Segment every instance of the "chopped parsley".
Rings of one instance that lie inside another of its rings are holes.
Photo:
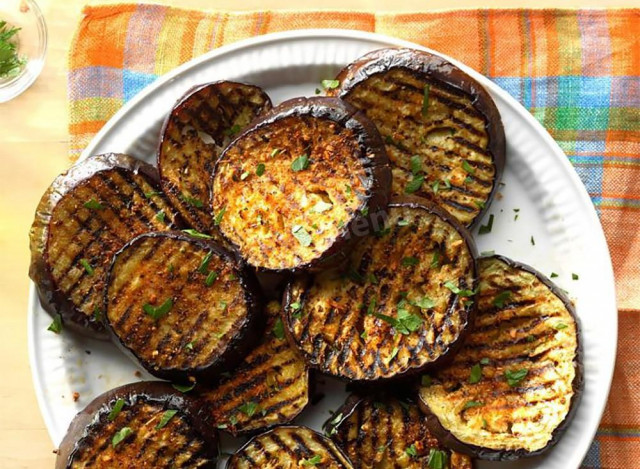
[[[249,417],[252,417],[259,409],[259,405],[252,401],[248,401],[248,402],[242,404],[242,405],[238,406],[238,409]]]
[[[84,207],[85,207],[92,210],[100,210],[104,209],[104,206],[94,198],[91,198],[90,200],[84,203]]]
[[[237,124],[236,124],[231,127],[227,129],[224,130],[224,134],[228,136],[232,136],[236,134],[241,130],[241,126]]]
[[[56,314],[52,322],[47,329],[47,330],[55,333],[58,334],[61,332],[62,328],[62,319],[60,314]]]
[[[208,287],[212,286],[212,285],[218,277],[219,275],[218,273],[214,271],[210,271],[207,276],[205,280],[205,285]]]
[[[396,318],[375,312],[372,314],[376,317],[388,323],[398,332],[402,334],[407,335],[419,329],[423,322],[422,318],[416,315],[410,313],[405,309],[398,308],[398,313]]]
[[[155,219],[161,223],[165,221],[165,217],[166,215],[164,211],[162,210],[161,210],[155,215]]]
[[[189,350],[193,350],[194,345],[194,341],[192,341],[188,343],[185,346],[185,348]]]
[[[224,214],[226,210],[226,206],[225,205],[215,217],[214,220],[214,225],[218,226],[221,222]]]
[[[554,328],[557,330],[562,330],[567,328],[568,326],[567,324],[560,322],[556,324],[555,323]]]
[[[258,176],[262,176],[265,172],[265,168],[266,170],[265,164],[261,163],[259,163],[256,168],[256,175]]]
[[[334,89],[338,88],[340,84],[339,80],[333,79],[326,79],[321,81],[321,83],[322,87],[326,90],[330,89]]]
[[[491,232],[492,230],[494,219],[494,215],[490,214],[487,225],[481,225],[479,228],[479,234],[486,234]]]
[[[291,311],[297,311],[301,309],[302,307],[301,303],[296,301],[290,304],[289,307]]]
[[[6,21],[0,21],[0,78],[11,78],[18,75],[26,63],[26,59],[18,54],[17,50],[18,40],[16,36],[21,28],[17,28],[13,26],[8,25]]]
[[[397,346],[393,348],[390,355],[386,358],[385,363],[388,364],[397,356],[399,350]]]
[[[281,318],[278,318],[276,321],[272,330],[273,335],[278,339],[280,340],[284,339],[285,335],[284,334],[284,326]]]
[[[429,102],[430,86],[429,84],[425,84],[423,90],[423,95],[422,108],[421,112],[423,117],[426,117],[428,110]]]
[[[455,294],[462,297],[469,297],[474,295],[478,292],[475,290],[461,289],[452,282],[448,281],[443,285]]]
[[[196,385],[196,383],[194,382],[190,384],[182,384],[172,383],[172,387],[177,390],[183,393],[186,393],[192,390],[193,390]]]
[[[312,241],[311,235],[305,230],[303,226],[299,225],[295,225],[292,229],[292,233],[303,247],[307,247],[311,245]]]
[[[435,302],[431,299],[427,296],[415,301],[413,304],[421,309],[427,309],[431,308],[435,306]]]
[[[502,292],[495,296],[493,300],[493,305],[499,308],[505,307],[504,306],[505,302],[509,300],[511,296],[511,291],[507,290]]]
[[[115,447],[114,448],[132,434],[133,432],[131,428],[125,426],[115,433],[112,439],[112,447]]]
[[[467,172],[469,174],[475,174],[476,169],[472,166],[470,164],[467,160],[463,160],[462,163],[462,167],[466,173]]]
[[[413,155],[410,160],[411,172],[415,175],[416,175],[421,172],[422,168],[422,164],[420,156],[416,155]]]
[[[304,459],[300,461],[303,466],[314,466],[322,462],[322,456],[315,454],[314,456],[308,459]]]
[[[406,184],[405,189],[405,193],[410,194],[415,192],[419,190],[424,182],[425,178],[424,175],[420,174],[418,175],[414,175],[413,179]]]
[[[410,457],[415,458],[418,456],[418,451],[416,448],[415,444],[412,444],[412,445],[405,449],[405,453],[410,456]]]
[[[506,370],[504,375],[510,387],[515,387],[519,385],[524,379],[528,373],[528,369],[521,369],[519,370]]]
[[[278,155],[282,150],[278,148],[274,148],[270,154],[271,157],[274,157]]]
[[[400,226],[408,226],[410,221],[401,219],[402,220],[398,220],[397,225]]]
[[[535,240],[533,236],[533,234],[530,239],[531,245],[535,246]]]
[[[203,208],[204,206],[203,202],[200,200],[196,198],[186,195],[183,194],[182,199],[186,202],[190,205],[191,205],[197,208]]]
[[[208,268],[208,266],[212,258],[214,252],[210,251],[204,256],[204,257],[201,262],[199,268],[198,266],[198,271],[203,274],[207,272]]]
[[[367,309],[367,314],[369,315],[373,315],[376,311],[376,298],[371,298],[370,302]]]
[[[470,385],[471,384],[475,384],[479,382],[481,380],[482,376],[482,368],[480,364],[475,364],[471,369],[469,380]]]
[[[428,469],[445,469],[447,464],[447,455],[444,451],[438,450],[432,448],[430,451],[427,463]]]
[[[240,180],[244,181],[249,175],[250,173],[247,171],[245,171],[241,174],[240,179]]]
[[[550,274],[550,278],[557,278],[558,276],[558,274],[554,272],[553,272]]]
[[[480,362],[481,365],[485,365],[485,366],[490,364],[490,359],[487,357],[485,357],[481,359]]]
[[[411,256],[409,257],[404,257],[401,262],[402,266],[406,267],[410,267],[418,265],[419,261],[416,257]]]
[[[440,264],[440,252],[438,251],[434,251],[431,262],[430,267],[433,268],[438,268]]]
[[[108,421],[113,421],[119,414],[124,406],[125,402],[123,399],[119,398],[120,399],[117,399],[114,405],[109,413],[107,417]]]
[[[171,419],[176,415],[178,411],[173,409],[169,409],[171,410],[166,410],[163,414],[159,422],[156,426],[155,429],[160,429],[166,426]]]
[[[572,273],[572,280],[579,280],[579,275],[574,273]]]
[[[146,302],[143,306],[143,311],[150,316],[155,320],[158,320],[169,312],[173,306],[173,298],[169,298],[161,305],[156,307]]]
[[[212,239],[212,236],[200,232],[194,229],[184,229],[183,232],[193,237],[203,239]]]
[[[145,198],[149,199],[155,196],[161,195],[163,193],[159,191],[150,191],[145,193],[144,194]]]
[[[303,154],[294,160],[291,164],[291,170],[295,172],[300,172],[298,171],[306,170],[309,166],[309,158],[307,154]]]
[[[437,180],[432,183],[432,189],[434,194],[437,194],[439,190],[439,180]]]
[[[463,407],[463,410],[465,410],[476,407],[480,407],[484,405],[482,402],[476,401],[471,400],[466,402]]]
[[[93,276],[94,274],[94,269],[88,261],[89,260],[82,258],[84,259],[80,259],[80,263],[84,268],[86,272],[89,276]]]

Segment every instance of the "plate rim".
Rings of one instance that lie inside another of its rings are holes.
[[[280,42],[311,39],[358,40],[376,43],[385,43],[393,47],[406,47],[423,50],[442,57],[464,71],[500,98],[516,112],[520,118],[536,132],[553,151],[553,157],[563,170],[571,185],[576,189],[579,204],[584,207],[590,225],[595,231],[591,233],[591,237],[596,239],[603,248],[603,270],[600,274],[605,280],[609,299],[605,302],[612,311],[611,326],[616,335],[612,346],[608,347],[608,356],[602,360],[609,368],[603,372],[607,378],[605,397],[596,407],[598,421],[602,418],[611,388],[617,353],[619,335],[614,273],[609,249],[603,229],[592,202],[584,185],[562,149],[537,119],[520,103],[494,82],[470,67],[447,55],[416,43],[377,33],[355,30],[329,29],[304,29],[270,33],[238,41],[212,50],[188,61],[156,79],[120,108],[105,124],[82,152],[76,163],[83,160],[93,153],[99,142],[115,125],[149,96],[163,87],[170,85],[173,79],[201,64],[238,51]],[[35,284],[30,280],[27,320],[27,337],[29,361],[34,389],[40,412],[51,440],[54,440],[51,430],[54,426],[53,415],[47,412],[47,405],[43,391],[40,364],[36,363],[35,316],[35,306],[39,299],[35,289]],[[589,431],[589,443],[579,452],[584,459],[598,429],[597,424],[594,429]]]

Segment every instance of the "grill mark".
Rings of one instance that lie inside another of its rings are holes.
[[[292,431],[290,434],[291,439],[296,443],[296,450],[301,450],[306,459],[314,454],[313,453],[306,443],[304,439],[298,434]],[[315,437],[313,440],[316,442]]]
[[[460,202],[454,201],[450,199],[447,199],[441,198],[443,204],[444,204],[457,210],[468,213],[473,213],[477,211],[478,209],[477,207],[469,205],[466,205]]]
[[[452,115],[450,118],[452,122],[468,131],[469,132],[481,138],[485,138],[487,136],[486,132],[481,131],[476,128],[468,123]]]
[[[273,433],[269,435],[273,442],[280,447],[283,451],[287,453],[292,460],[296,460],[296,454],[294,450],[287,444],[283,441],[277,433]],[[275,456],[279,459],[280,460],[279,456]],[[288,434],[292,432],[287,432]]]

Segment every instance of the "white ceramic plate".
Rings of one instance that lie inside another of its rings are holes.
[[[493,231],[485,236],[474,233],[480,251],[492,250],[534,266],[544,273],[558,272],[557,282],[575,301],[582,326],[584,350],[585,390],[575,419],[557,446],[545,456],[515,463],[480,463],[479,468],[577,468],[586,454],[602,414],[612,378],[617,338],[617,315],[612,268],[605,239],[595,211],[584,187],[559,147],[531,115],[505,92],[484,77],[454,60],[447,58],[483,84],[492,95],[502,115],[507,139],[507,165],[503,180],[505,184],[488,212],[496,215]],[[249,82],[265,88],[275,104],[292,97],[313,94],[322,79],[333,77],[343,66],[366,52],[386,46],[422,47],[411,43],[375,34],[337,30],[307,30],[262,36],[217,49],[182,66],[154,82],[122,108],[99,133],[85,150],[82,157],[105,152],[123,152],[155,164],[155,148],[162,120],[180,96],[193,85],[223,79]],[[32,284],[28,316],[29,350],[35,388],[46,425],[55,444],[60,442],[73,416],[97,395],[116,386],[141,379],[134,374],[140,370],[112,345],[64,333],[58,336],[46,330],[52,319],[41,308]],[[317,429],[345,397],[343,385],[327,378],[325,386],[330,388],[321,402],[305,411],[299,422]],[[75,391],[81,396],[76,403],[71,397]],[[519,220],[514,220],[514,207],[519,209]],[[229,440],[225,449],[232,450],[235,443]],[[579,281],[572,280],[572,273],[579,273]],[[152,378],[142,370],[142,379]]]

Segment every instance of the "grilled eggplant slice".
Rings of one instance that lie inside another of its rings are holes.
[[[355,466],[360,469],[398,468],[415,469],[428,468],[430,459],[448,461],[448,465],[439,466],[454,469],[470,469],[474,467],[470,457],[445,449],[426,427],[426,420],[415,403],[389,396],[369,396],[365,397],[353,394],[347,398],[346,403],[325,423],[325,431],[330,437],[347,455]]]
[[[255,468],[284,469],[303,467],[316,467],[325,469],[353,469],[351,462],[332,441],[306,427],[298,426],[281,426],[253,438],[233,455],[229,460],[226,466],[227,469],[251,469]]]
[[[55,179],[43,196],[37,208],[30,234],[31,262],[29,275],[35,283],[43,307],[52,315],[60,314],[65,326],[87,335],[104,339],[108,336],[100,320],[105,276],[112,254],[133,237],[143,232],[181,227],[180,217],[159,192],[158,177],[155,168],[129,156],[120,154],[105,154],[91,157],[78,163]]]
[[[579,327],[573,306],[564,293],[549,280],[532,268],[500,256],[493,256],[479,260],[480,287],[475,328],[468,336],[462,349],[454,358],[452,364],[432,375],[430,385],[420,388],[421,407],[427,413],[430,430],[450,448],[489,460],[506,460],[541,454],[552,446],[563,432],[574,412],[583,387]]]
[[[287,287],[283,320],[291,341],[297,345],[310,365],[325,373],[352,381],[370,382],[415,374],[444,360],[461,342],[475,308],[472,298],[476,285],[475,248],[469,234],[442,210],[423,199],[392,201],[377,235],[363,240],[354,247],[346,266],[295,279]]]
[[[505,137],[500,115],[491,97],[478,82],[444,59],[426,52],[409,49],[382,49],[364,56],[341,71],[338,76],[340,87],[329,92],[362,110],[375,124],[385,140],[393,174],[392,195],[411,193],[427,198],[441,206],[468,228],[479,220],[492,199],[505,164]]]
[[[208,380],[239,361],[256,336],[261,314],[257,283],[247,267],[213,242],[194,238],[179,232],[155,232],[141,235],[130,242],[116,254],[108,274],[105,301],[105,319],[116,343],[131,357],[155,376],[176,381],[184,381],[193,377]]]
[[[390,173],[383,143],[373,124],[349,105],[333,98],[299,98],[285,102],[260,119],[226,148],[216,165],[213,184],[213,205],[221,232],[240,252],[250,265],[268,271],[302,270],[316,265],[342,250],[352,233],[366,235],[366,217],[385,207],[388,201]]]
[[[289,423],[305,408],[309,401],[309,373],[306,365],[295,348],[287,343],[279,313],[281,308],[280,302],[270,301],[265,309],[268,317],[266,332],[259,345],[246,356],[241,364],[221,379],[220,383],[210,390],[199,388],[199,394],[207,415],[213,424],[235,436],[241,434],[262,431],[274,426]]]
[[[97,397],[74,418],[59,448],[55,469],[97,468],[163,468],[216,469],[218,438],[216,431],[205,425],[197,415],[197,407],[195,401],[163,382],[138,382],[116,388]]]
[[[213,219],[211,215],[211,177],[215,162],[223,149],[236,134],[247,126],[255,117],[271,108],[271,100],[262,89],[256,86],[228,81],[220,81],[199,86],[191,90],[179,100],[167,118],[163,127],[161,141],[158,153],[158,166],[164,191],[175,206],[180,208],[181,214],[191,225],[200,231],[215,235]]]

